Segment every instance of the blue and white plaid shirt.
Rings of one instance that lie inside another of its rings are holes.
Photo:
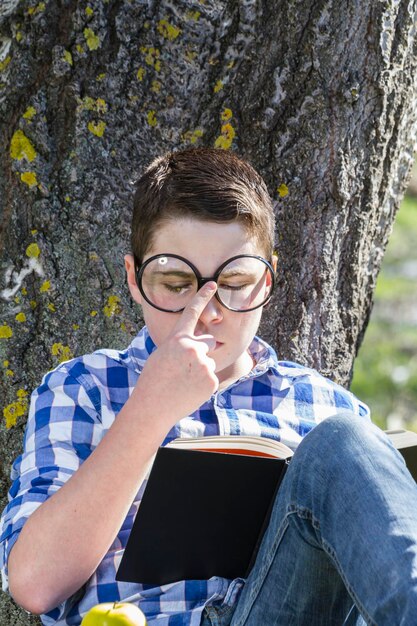
[[[7,559],[21,529],[31,513],[65,483],[93,451],[110,427],[133,390],[146,360],[155,347],[145,326],[125,351],[103,349],[62,363],[43,377],[41,384],[32,394],[24,442],[24,452],[14,462],[11,471],[12,484],[8,494],[9,503],[3,512],[0,523],[0,563],[3,590],[8,591]],[[340,409],[352,411],[360,415],[369,416],[369,409],[349,392],[309,368],[290,362],[279,362],[273,348],[255,336],[250,348],[256,364],[251,372],[220,392],[216,393],[194,413],[178,422],[166,437],[164,444],[176,437],[192,437],[204,435],[247,435],[267,437],[282,441],[293,449],[314,426]],[[142,485],[117,536],[94,574],[76,594],[41,618],[44,625],[79,625],[86,612],[93,606],[102,602],[120,600],[138,604],[147,617],[149,626],[199,626],[205,604],[214,602],[235,605],[244,584],[244,579],[230,580],[214,577],[209,580],[188,580],[160,586],[116,582],[115,577],[144,489]]]

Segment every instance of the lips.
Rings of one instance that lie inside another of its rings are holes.
[[[215,349],[217,349],[223,345],[223,343],[221,342],[216,341]]]

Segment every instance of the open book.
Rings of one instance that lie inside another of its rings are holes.
[[[208,436],[194,439],[181,438],[171,441],[167,446],[159,448],[116,577],[118,581],[147,583],[160,585],[187,579],[208,579],[213,576],[229,578],[247,577],[254,563],[264,533],[267,528],[275,497],[293,453],[291,449],[280,442],[266,438],[242,436]],[[406,431],[387,431],[387,435],[403,455],[413,477],[417,480],[417,433]]]

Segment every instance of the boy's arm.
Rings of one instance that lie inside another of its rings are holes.
[[[9,555],[8,566],[10,592],[16,602],[32,613],[46,613],[76,592],[95,571],[118,532],[148,470],[150,461],[169,430],[178,420],[197,409],[218,388],[218,380],[214,372],[215,362],[206,354],[216,344],[212,336],[194,336],[195,327],[201,313],[209,300],[214,294],[213,283],[207,283],[185,309],[172,333],[148,359],[133,392],[107,433],[96,448],[75,473],[58,491],[34,511],[23,527],[18,538]]]

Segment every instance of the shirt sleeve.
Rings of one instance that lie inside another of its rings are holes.
[[[97,445],[102,435],[102,424],[96,404],[91,398],[91,390],[87,390],[76,378],[72,376],[62,366],[44,375],[40,386],[32,392],[22,454],[13,463],[10,476],[12,483],[7,495],[8,503],[0,519],[0,567],[3,591],[9,592],[7,561],[11,550],[16,541],[23,526],[31,514],[63,485],[76,471]]]

